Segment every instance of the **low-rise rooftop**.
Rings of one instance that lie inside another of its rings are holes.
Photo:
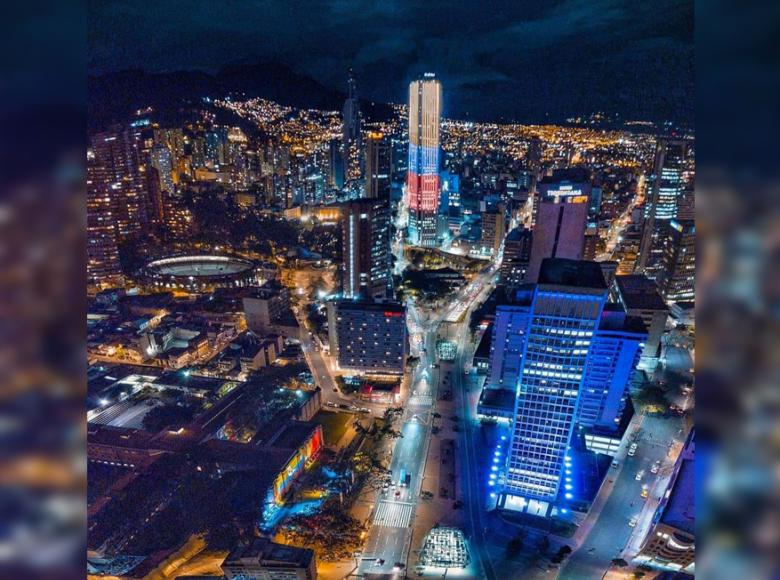
[[[267,538],[257,538],[249,544],[233,549],[222,565],[226,567],[234,566],[239,567],[245,565],[259,565],[269,568],[308,568],[315,556],[313,550],[274,543]]]

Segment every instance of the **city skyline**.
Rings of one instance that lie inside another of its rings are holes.
[[[357,2],[284,9],[271,5],[262,10],[253,3],[225,7],[218,14],[199,3],[181,11],[174,5],[148,7],[114,2],[96,5],[91,13],[89,73],[97,75],[133,69],[149,72],[202,71],[213,75],[223,68],[266,63],[277,79],[281,71],[308,82],[307,93],[313,86],[345,96],[344,79],[351,68],[359,80],[362,99],[394,104],[405,101],[401,87],[427,70],[434,70],[449,89],[443,108],[448,116],[478,120],[530,122],[555,121],[602,111],[629,119],[692,121],[687,95],[692,94],[692,5],[670,1],[661,6],[633,5],[607,0],[594,4],[571,0],[556,4],[504,2],[493,11],[476,10],[470,2],[369,6]],[[426,25],[404,21],[404,13],[416,9],[445,16],[440,20],[426,18]],[[224,22],[218,34],[208,30],[215,20]],[[175,35],[158,32],[175,26]],[[286,89],[294,95],[294,84]],[[262,67],[250,74],[262,74]]]
[[[523,116],[543,102],[546,114],[599,106],[599,96],[555,59],[577,46],[586,61],[595,43],[607,52],[586,73],[601,74],[626,55],[608,42],[645,38],[651,9],[598,0],[594,6],[577,0],[498,11],[436,1],[403,7],[337,2],[321,9],[316,31],[306,3],[261,5],[274,34],[258,37],[266,23],[244,36],[260,5],[228,6],[224,13],[197,1],[181,5],[180,28],[171,43],[186,46],[204,18],[215,33],[184,53],[149,55],[140,68],[151,71],[183,57],[195,72],[150,74],[139,71],[92,77],[87,153],[87,341],[88,575],[132,578],[167,576],[253,580],[432,577],[624,580],[657,570],[694,573],[695,539],[691,482],[695,343],[695,141],[691,128],[594,112],[559,123],[478,122],[462,107],[470,101],[493,120],[532,94]],[[154,37],[130,51],[126,40],[148,29],[165,30],[172,7],[150,7],[132,31],[116,23],[115,63],[165,45]],[[482,51],[494,33],[539,49],[516,75],[489,76],[508,50]],[[384,29],[403,13],[409,25],[392,37],[416,46],[401,70],[373,57],[395,54]],[[645,54],[630,91],[664,85],[652,72],[656,55]],[[227,50],[245,63],[209,76],[197,71]],[[270,41],[290,59],[253,65]],[[327,65],[312,47],[338,29],[342,42],[329,42]],[[548,90],[565,82],[581,103],[552,98]],[[134,5],[113,3],[94,12],[130,17]],[[403,104],[372,101],[405,88]],[[356,63],[353,44],[372,24],[377,37],[360,41]],[[444,62],[435,42],[451,43]],[[254,53],[243,42],[260,37]],[[95,63],[107,55],[95,46]]]

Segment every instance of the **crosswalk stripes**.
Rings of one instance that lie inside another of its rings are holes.
[[[425,406],[429,406],[433,404],[433,399],[431,395],[415,395],[411,397],[410,404],[412,405]]]
[[[391,527],[408,527],[411,519],[413,504],[405,502],[400,502],[380,501],[374,519],[373,525]]]

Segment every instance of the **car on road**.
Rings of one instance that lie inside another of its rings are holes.
[[[633,516],[635,517],[632,517],[628,524],[632,528],[636,526],[638,522],[638,516]]]
[[[640,495],[642,498],[646,498],[649,496],[649,492],[647,488],[647,484],[643,485]]]
[[[660,467],[660,463],[659,462],[655,462],[651,467],[651,473],[655,474],[658,473]]]
[[[641,481],[644,475],[644,470],[639,470],[641,471],[638,471],[635,477],[636,482],[637,481]]]
[[[374,564],[375,566],[379,567],[384,565],[385,561],[384,559],[377,559]]]
[[[394,572],[395,571],[399,571],[402,570],[405,566],[405,564],[401,562],[396,562],[393,567]]]
[[[613,460],[611,464],[611,468],[617,468],[619,465],[619,461],[617,460]]]
[[[638,443],[632,443],[629,448],[627,455],[632,458],[636,453],[638,447]]]

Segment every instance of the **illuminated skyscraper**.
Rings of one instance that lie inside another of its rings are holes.
[[[662,139],[658,141],[650,189],[645,208],[645,221],[637,267],[638,271],[654,279],[662,257],[664,240],[669,221],[677,217],[678,205],[685,186],[684,172],[687,153],[687,143],[683,141],[670,141]]]
[[[540,203],[537,220],[533,232],[533,240],[530,263],[525,278],[526,282],[535,282],[540,270],[542,261],[546,258],[562,258],[578,260],[583,258],[588,209],[588,197],[576,189],[567,188],[559,190],[550,190]]]
[[[426,73],[422,80],[413,81],[409,87],[409,160],[407,178],[407,203],[409,210],[409,238],[411,243],[422,246],[435,246],[437,241],[438,219],[438,212],[440,200],[440,121],[442,102],[442,89],[441,84],[432,73]]]
[[[364,199],[345,203],[342,208],[343,254],[343,291],[346,298],[362,297],[380,300],[392,297],[391,255],[390,248],[390,218],[389,199]]]
[[[372,132],[367,135],[365,151],[365,182],[364,197],[374,199],[389,199],[391,184],[391,152],[389,144],[381,133]]]
[[[666,239],[663,243],[663,253],[656,279],[664,298],[668,301],[693,301],[695,297],[695,252],[696,230],[694,220],[669,220]]]
[[[499,507],[544,516],[554,514],[553,507],[563,508],[575,495],[564,474],[570,462],[569,450],[575,438],[595,428],[602,433],[617,433],[625,409],[627,387],[647,335],[641,319],[627,315],[620,304],[607,304],[607,289],[599,263],[561,259],[545,259],[542,264],[537,286],[523,286],[514,303],[497,307],[488,388],[508,388],[516,391],[513,433],[506,460],[506,473]]]
[[[343,153],[340,143],[336,138],[329,142],[329,155],[328,159],[329,163],[328,179],[328,183],[331,188],[339,189],[343,188],[345,179],[345,171]]]
[[[350,176],[354,176],[355,172],[359,170],[355,165],[352,153],[357,153],[358,157],[361,152],[361,134],[359,101],[357,95],[356,82],[352,70],[350,70],[348,81],[348,96],[344,103],[342,111],[342,155],[345,167],[345,172]]]
[[[568,260],[544,260],[533,296],[517,388],[517,396],[513,434],[508,458],[505,488],[508,495],[504,507],[545,516],[558,497],[565,461],[575,424],[581,388],[591,346],[607,297],[607,289],[597,263]]]

